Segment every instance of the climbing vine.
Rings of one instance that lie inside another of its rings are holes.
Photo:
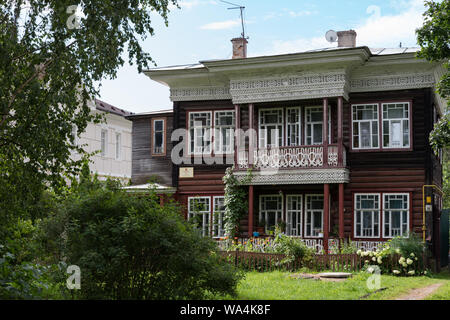
[[[240,220],[248,213],[248,192],[244,185],[248,184],[251,180],[251,170],[249,169],[244,179],[238,179],[233,173],[235,167],[228,167],[223,178],[225,186],[224,205],[225,203],[224,224],[225,234],[229,239],[233,239],[238,234]]]

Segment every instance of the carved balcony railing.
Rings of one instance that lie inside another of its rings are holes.
[[[272,169],[316,168],[339,167],[345,167],[345,150],[342,146],[342,152],[340,155],[338,145],[327,145],[327,158],[324,162],[324,146],[320,145],[316,145],[314,146],[277,147],[269,148],[262,148],[258,149],[253,152],[253,168],[257,170]],[[247,169],[250,167],[249,150],[242,150],[238,152],[237,163],[237,169]]]

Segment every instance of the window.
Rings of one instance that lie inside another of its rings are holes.
[[[353,149],[364,149],[379,148],[378,113],[378,104],[369,104],[365,105],[352,105],[353,145]]]
[[[107,153],[107,147],[108,143],[107,134],[108,133],[106,129],[102,129],[101,132],[101,156],[105,157]]]
[[[158,155],[164,155],[165,153],[165,120],[163,119],[154,119],[153,122],[153,128],[152,126],[153,132],[153,154]]]
[[[261,195],[260,198],[260,202],[259,223],[265,226],[265,233],[267,234],[269,230],[273,231],[276,225],[284,219],[282,219],[283,207],[283,199],[281,195]]]
[[[355,201],[354,205],[355,209],[355,237],[364,238],[379,238],[380,212],[380,194],[355,194]]]
[[[409,194],[384,194],[383,197],[384,206],[383,208],[384,214],[383,219],[384,221],[383,236],[387,238],[406,235],[406,234],[409,229]]]
[[[323,195],[306,195],[306,213],[305,218],[306,216],[305,227],[305,237],[322,237],[318,234],[323,232],[323,205],[324,199]]]
[[[188,220],[194,223],[198,228],[201,232],[203,236],[209,236],[210,232],[210,213],[211,215],[210,208],[210,197],[188,197]]]
[[[383,148],[409,148],[410,144],[410,134],[409,111],[409,103],[385,103],[381,105],[383,110],[382,114],[383,134]]]
[[[259,112],[259,147],[263,148],[283,146],[283,109],[261,109]]]
[[[72,127],[71,134],[73,138],[73,145],[78,145],[78,129],[76,125],[73,125]]]
[[[286,234],[290,236],[302,236],[302,195],[287,195],[286,228]]]
[[[225,210],[224,197],[222,196],[217,196],[213,198],[214,200],[213,217],[212,236],[215,237],[224,237],[225,235],[224,224],[224,216]]]
[[[286,132],[287,146],[296,146],[301,145],[301,110],[298,106],[294,108],[286,108]]]
[[[217,154],[229,153],[233,153],[234,149],[234,125],[235,121],[234,116],[234,111],[216,111],[214,115],[215,120],[214,127],[214,152]]]
[[[189,154],[198,154],[211,153],[211,112],[189,112]]]
[[[119,133],[117,133],[115,134],[116,140],[115,149],[116,147],[115,158],[117,160],[119,160],[121,156],[121,134]]]
[[[306,145],[313,145],[322,144],[323,140],[322,139],[323,110],[322,108],[316,107],[307,107],[306,110]]]

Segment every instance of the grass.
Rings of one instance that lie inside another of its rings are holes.
[[[448,272],[429,277],[425,276],[413,277],[401,277],[386,275],[381,275],[380,287],[387,287],[387,289],[374,293],[373,290],[369,289],[366,283],[370,275],[366,273],[355,273],[352,278],[345,281],[337,282],[320,281],[309,279],[292,278],[289,272],[274,271],[265,273],[253,272],[246,273],[246,277],[238,285],[236,297],[227,296],[225,297],[213,297],[217,299],[260,300],[327,300],[331,299],[336,300],[356,300],[368,294],[371,294],[364,299],[375,300],[388,300],[393,299],[409,292],[410,290],[430,285],[437,282],[442,282],[445,284],[440,288],[429,298],[434,299],[450,299],[450,273]]]

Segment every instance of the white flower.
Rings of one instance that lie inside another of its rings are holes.
[[[380,257],[379,256],[377,260],[378,264],[382,264],[382,258]]]
[[[370,273],[373,273],[374,272],[374,268],[370,267],[366,270]]]
[[[415,258],[416,262],[418,259],[416,256]]]
[[[393,270],[393,273],[396,274],[400,274],[400,271],[398,270]]]
[[[412,261],[409,257],[406,261],[408,265],[411,265],[413,263],[413,259]]]
[[[358,250],[357,253],[357,255],[361,255],[361,250]]]
[[[404,263],[403,261],[402,266],[406,268],[408,265],[405,261]]]
[[[404,263],[405,259],[406,258],[402,257],[399,259],[399,263],[402,264]]]
[[[414,253],[411,253],[410,256],[413,257],[415,256]]]
[[[398,248],[394,251],[399,254],[400,252],[400,248],[399,250]]]
[[[377,259],[378,258],[374,257],[373,256],[372,261],[376,261]]]
[[[412,270],[408,272],[408,274],[413,275],[416,273],[414,272],[416,271]]]

